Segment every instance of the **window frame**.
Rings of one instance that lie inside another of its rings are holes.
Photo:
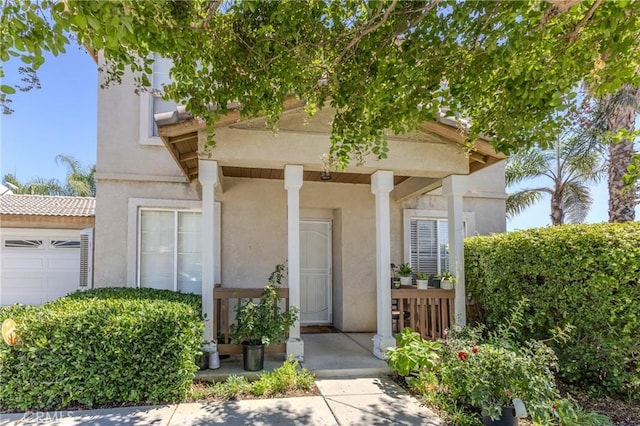
[[[202,203],[198,201],[182,200],[150,199],[130,198],[128,204],[127,254],[127,287],[134,287],[138,288],[140,286],[139,275],[140,264],[139,263],[139,244],[140,240],[139,236],[141,231],[139,216],[140,209],[155,210],[176,210],[202,213]],[[214,244],[217,255],[214,260],[215,264],[215,283],[221,283],[221,202],[215,202],[216,208],[216,215],[214,219],[215,233],[217,238]]]
[[[154,119],[154,99],[160,95],[154,94],[153,90],[139,95],[140,102],[139,111],[140,111],[139,128],[139,142],[141,145],[154,146],[164,146],[164,144],[159,136],[155,136],[153,131]],[[155,63],[160,63],[160,61],[155,61],[160,57],[156,53],[150,56],[155,60],[152,69],[151,82],[155,82],[154,74],[157,74]],[[157,89],[154,86],[153,89]]]
[[[437,210],[403,209],[403,228],[404,236],[403,249],[404,263],[408,264],[413,268],[411,264],[411,220],[433,220],[437,222],[436,229],[438,241],[440,237],[439,230],[439,221],[448,221],[448,211]],[[465,237],[475,234],[475,212],[463,212],[462,217],[465,224]],[[438,248],[437,261],[438,274],[443,272],[438,270],[441,268],[441,255]]]
[[[171,212],[173,215],[173,252],[172,257],[173,275],[172,279],[173,283],[173,287],[171,290],[176,292],[179,291],[178,273],[179,253],[179,236],[180,232],[179,227],[179,220],[180,213],[197,213],[202,214],[202,211],[190,209],[169,208],[142,207],[138,209],[138,233],[136,255],[137,253],[137,271],[136,284],[139,289],[141,286],[141,267],[143,251],[142,250],[142,216],[144,211],[153,212]]]

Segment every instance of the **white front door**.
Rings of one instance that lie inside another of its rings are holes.
[[[331,221],[325,220],[302,220],[300,226],[300,285],[301,295],[300,318],[301,324],[332,324],[331,287],[332,282],[331,265]]]

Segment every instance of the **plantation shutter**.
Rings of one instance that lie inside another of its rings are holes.
[[[438,223],[438,241],[440,260],[440,266],[439,273],[449,270],[448,247],[448,222],[445,220],[439,220]]]
[[[138,269],[139,276],[138,281],[140,287],[170,290],[198,294],[202,294],[202,271],[201,224],[202,216],[200,212],[180,210],[158,210],[143,208],[139,214]],[[214,260],[216,267],[216,278],[219,282],[220,273],[219,269],[220,261],[220,242],[218,237],[216,244],[218,255]],[[220,219],[218,215],[215,224],[219,236]]]
[[[184,293],[202,294],[202,273],[201,236],[200,232],[201,228],[201,214],[196,212],[178,212],[178,228],[177,243],[178,247],[177,260],[177,290]]]
[[[175,270],[174,266],[175,260],[175,211],[141,210],[140,218],[140,286],[158,289],[175,290]]]
[[[414,274],[420,273],[435,274],[439,273],[438,268],[438,239],[437,235],[438,229],[438,221],[425,219],[411,219],[410,226],[411,266]]]
[[[80,271],[79,286],[83,289],[91,288],[93,284],[93,246],[94,228],[89,228],[80,231]]]

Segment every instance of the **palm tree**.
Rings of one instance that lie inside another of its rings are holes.
[[[546,185],[523,189],[510,193],[507,199],[507,217],[513,217],[541,200],[546,193],[550,196],[551,217],[552,225],[561,225],[567,221],[573,223],[583,222],[593,201],[588,185],[599,180],[604,170],[601,151],[578,134],[560,135],[551,146],[545,149],[538,147],[518,152],[508,159],[506,169],[506,183],[508,187],[533,179],[546,178]]]
[[[609,144],[609,159],[608,178],[609,200],[609,222],[622,222],[635,220],[635,207],[637,203],[637,188],[625,186],[623,178],[627,172],[627,167],[631,164],[634,151],[633,138],[623,138],[620,142]],[[635,127],[635,120],[640,107],[640,88],[625,84],[615,94],[607,96],[598,103],[597,115],[593,125],[600,130],[600,133],[608,132],[615,134],[624,129],[629,132],[633,132]]]
[[[81,165],[80,162],[70,155],[61,154],[56,157],[56,163],[62,163],[67,165],[68,171],[64,186],[59,180],[53,178],[49,179],[38,177],[30,181],[23,183],[18,180],[14,174],[5,174],[3,180],[5,185],[11,189],[13,193],[18,194],[45,195],[61,195],[85,197],[90,197],[95,196],[96,189],[95,178],[95,165],[88,168]]]
[[[25,183],[21,183],[13,174],[6,174],[3,179],[5,185],[11,189],[13,193],[18,194],[43,195],[67,195],[65,189],[57,179],[47,179],[39,177]]]
[[[77,159],[70,155],[61,154],[56,156],[56,162],[57,164],[61,163],[67,166],[68,171],[65,188],[68,195],[84,197],[88,197],[95,196],[96,188],[94,174],[95,176],[95,165],[89,168],[83,167]]]

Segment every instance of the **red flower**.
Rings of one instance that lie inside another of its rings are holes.
[[[552,410],[556,411],[557,409],[557,405],[555,404],[553,404],[551,408],[552,408]]]
[[[468,353],[464,351],[460,351],[459,353],[458,351],[458,358],[463,362],[467,360],[469,356],[469,354]]]
[[[476,354],[478,352],[478,348],[477,347],[473,347],[472,349],[472,353]]]

